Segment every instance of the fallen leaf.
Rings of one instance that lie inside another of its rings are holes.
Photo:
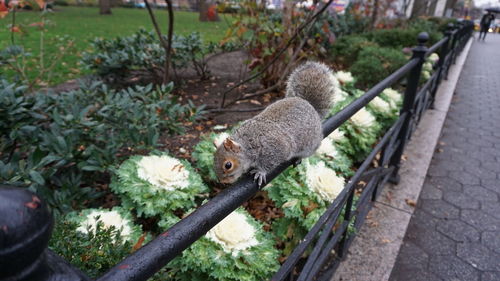
[[[389,202],[392,201],[393,197],[392,192],[388,191],[386,194],[386,198]]]
[[[318,204],[315,203],[310,201],[308,205],[302,207],[302,211],[303,211],[305,215],[307,215],[318,207]]]
[[[30,24],[29,25],[29,26],[34,27],[42,27],[44,26],[44,22],[35,22]]]
[[[269,94],[265,94],[263,97],[263,101],[267,103],[269,103],[271,100],[271,95]]]
[[[388,239],[382,239],[381,242],[385,244],[389,243],[392,241]]]
[[[132,247],[132,252],[134,252],[141,248],[146,236],[146,233],[144,233],[138,240],[136,244]]]
[[[13,26],[11,29],[12,32],[19,32],[20,34],[21,30],[18,26]]]
[[[262,106],[262,105],[259,101],[255,100],[251,99],[253,100],[249,100],[250,103],[257,105]]]
[[[409,199],[405,199],[406,204],[412,207],[416,207],[416,201]]]

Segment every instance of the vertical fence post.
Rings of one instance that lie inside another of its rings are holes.
[[[399,183],[400,178],[398,173],[401,165],[401,158],[405,146],[408,139],[408,135],[410,130],[410,123],[413,117],[415,100],[418,89],[423,64],[425,60],[425,55],[427,51],[425,44],[429,39],[429,36],[427,32],[422,32],[417,36],[418,44],[413,50],[413,54],[412,59],[419,59],[418,63],[410,72],[407,79],[408,79],[406,90],[404,96],[403,106],[399,114],[407,113],[404,121],[398,135],[399,144],[390,160],[389,165],[395,167],[389,180],[390,182],[395,184]]]
[[[448,78],[448,74],[451,63],[453,57],[453,53],[454,49],[453,46],[455,38],[453,30],[454,28],[454,24],[450,23],[449,23],[446,30],[445,35],[448,36],[449,40],[446,45],[447,51],[446,55],[450,54],[450,58],[448,59],[447,60],[445,56],[443,59],[445,61],[443,61],[445,69],[445,73],[444,78],[446,81]]]
[[[437,65],[438,73],[432,89],[431,96],[431,101],[430,108],[434,110],[434,103],[437,90],[442,79],[444,73],[447,73],[447,70],[445,69],[447,66],[445,62],[447,54],[448,54],[448,47],[450,43],[451,39],[452,33],[450,26],[449,25],[447,29],[444,33],[444,34],[447,39],[446,43],[442,45],[439,58]]]
[[[347,199],[345,208],[344,213],[344,221],[348,221],[348,224],[350,223],[351,215],[351,211],[353,203],[354,195],[354,188],[349,195],[348,199]],[[339,244],[338,256],[342,259],[345,255],[345,251],[346,249],[345,244],[348,237],[349,227],[349,225],[348,225],[344,233],[343,232],[342,237]]]
[[[0,280],[33,281],[56,281],[60,280],[83,281],[91,280],[47,248],[48,243],[52,233],[53,219],[45,203],[35,194],[23,188],[0,185]]]
[[[452,51],[452,55],[450,65],[451,67],[451,64],[455,64],[457,55],[458,55],[458,45],[460,44],[459,40],[461,31],[461,27],[460,23],[458,23],[454,25],[455,31],[453,37],[452,45],[451,47]]]

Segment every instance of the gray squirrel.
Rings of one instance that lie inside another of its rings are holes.
[[[266,182],[266,175],[284,161],[295,159],[300,159],[311,156],[320,145],[323,138],[322,127],[322,120],[328,113],[333,104],[338,82],[332,71],[324,64],[316,62],[306,62],[294,70],[287,81],[285,98],[275,102],[267,107],[264,111],[252,118],[242,123],[231,136],[225,139],[222,144],[217,147],[214,158],[214,168],[220,183],[233,183],[243,174],[249,171],[260,186]]]

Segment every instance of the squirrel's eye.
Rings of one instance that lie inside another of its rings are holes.
[[[224,165],[225,169],[229,170],[230,169],[232,168],[232,163],[228,161],[228,163],[227,161]]]

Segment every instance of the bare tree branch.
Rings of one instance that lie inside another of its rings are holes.
[[[226,105],[227,106],[231,105],[237,102],[237,101],[247,99],[266,94],[280,88],[288,74],[288,73],[293,66],[296,59],[299,54],[307,41],[308,37],[307,36],[311,30],[313,26],[314,22],[311,22],[308,29],[306,30],[305,35],[302,39],[297,48],[292,55],[288,64],[278,80],[274,85],[265,89],[250,94],[246,94],[234,100]]]
[[[262,75],[270,66],[276,62],[287,49],[291,46],[294,41],[303,30],[311,23],[315,22],[318,16],[322,14],[326,9],[334,0],[330,0],[322,6],[323,7],[309,17],[304,23],[300,25],[292,36],[287,42],[284,47],[279,50],[273,59],[266,64],[259,72],[244,80],[238,83],[224,92],[222,100],[220,105],[220,109],[224,107],[227,94],[242,85]]]
[[[163,82],[165,85],[168,81],[169,77],[169,71],[171,63],[171,51],[173,35],[174,22],[174,18],[172,0],[166,0],[167,4],[169,18],[168,21],[168,45],[165,64],[165,74]]]
[[[14,28],[16,24],[16,13],[17,9],[15,4],[13,7],[12,19],[11,30],[11,41],[12,45],[15,45],[14,32]]]
[[[169,74],[171,55],[171,46],[173,34],[173,10],[171,0],[166,0],[168,9],[169,19],[168,32],[168,36],[167,41],[165,41],[155,16],[149,4],[148,0],[144,0],[144,2],[156,33],[159,38],[160,42],[166,53],[165,62],[165,66],[163,81],[164,85],[168,82],[169,78]]]

